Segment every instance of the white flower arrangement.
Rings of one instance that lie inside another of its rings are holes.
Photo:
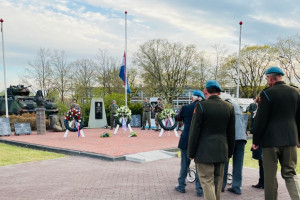
[[[132,114],[130,109],[126,106],[121,106],[123,107],[118,108],[115,115],[116,116],[120,118],[123,117],[131,117]]]
[[[159,118],[162,119],[166,119],[176,116],[176,114],[173,109],[165,109],[160,113]]]

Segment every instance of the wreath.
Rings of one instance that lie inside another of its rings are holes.
[[[131,111],[127,106],[123,106],[119,108],[118,108],[115,115],[114,114],[115,118],[115,122],[120,126],[122,126],[122,122],[120,120],[122,117],[126,119],[126,125],[130,124],[131,120]]]
[[[159,114],[158,119],[158,121],[161,127],[165,130],[172,130],[176,128],[177,126],[177,122],[174,117],[175,117],[176,113],[172,110],[174,109],[165,109]],[[171,120],[171,118],[174,124],[172,126]],[[163,122],[164,120],[165,124]]]
[[[80,109],[72,108],[70,108],[65,116],[64,123],[65,127],[70,131],[74,132],[78,131],[78,129],[75,124],[75,127],[70,127],[69,124],[72,120],[74,120],[76,124],[77,121],[80,125],[79,126],[80,131],[83,127],[84,121],[82,116],[82,112],[81,114]]]

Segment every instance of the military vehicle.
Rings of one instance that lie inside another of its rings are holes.
[[[33,113],[37,107],[37,104],[35,96],[29,96],[30,93],[29,88],[31,86],[25,87],[23,86],[25,85],[18,85],[16,86],[11,86],[7,88],[8,106],[8,113],[17,115],[18,114],[29,113]],[[47,115],[53,114],[57,114],[58,113],[58,109],[57,104],[53,102],[48,99],[44,99],[44,106],[46,110],[47,111],[45,111]],[[0,96],[0,115],[4,115],[6,114],[5,107],[5,96]]]

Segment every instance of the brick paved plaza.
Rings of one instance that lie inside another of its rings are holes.
[[[202,197],[197,197],[193,184],[187,182],[186,193],[182,194],[174,190],[174,187],[177,183],[180,165],[180,158],[172,158],[142,163],[137,163],[126,161],[108,161],[86,157],[68,156],[67,157],[58,159],[5,166],[0,168],[0,189],[1,199],[6,200],[13,200],[18,199],[23,200],[48,199],[55,200],[88,199],[115,200],[120,199],[129,200],[134,199],[138,200],[145,199],[153,200],[164,199],[205,199]],[[158,132],[150,131],[142,132],[136,128],[138,138],[127,138],[128,134],[119,133],[111,138],[99,138],[99,134],[105,129],[84,129],[87,138],[79,138],[74,134],[70,134],[68,138],[63,138],[63,133],[46,132],[46,135],[32,135],[1,137],[0,140],[13,140],[28,143],[37,143],[43,145],[66,148],[70,148],[99,153],[106,155],[117,156],[151,150],[173,148],[177,146],[178,140],[172,132],[166,132],[162,138],[158,138]],[[235,195],[226,191],[221,194],[221,199],[227,200],[244,199],[263,199],[263,190],[254,189],[250,186],[257,183],[258,177],[258,170],[254,169],[244,168],[243,175],[243,195]],[[290,199],[284,183],[279,173],[279,200]]]

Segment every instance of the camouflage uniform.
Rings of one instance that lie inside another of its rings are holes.
[[[149,127],[148,129],[152,128],[151,127],[151,118],[150,116],[152,108],[151,104],[148,102],[144,102],[143,107],[142,123],[142,130],[144,130],[146,125],[147,120],[148,122]]]
[[[161,102],[157,104],[155,108],[155,118],[156,130],[159,130],[159,128],[158,115],[164,110],[164,106]]]
[[[119,107],[115,104],[112,104],[109,109],[110,113],[110,123],[111,129],[113,129],[115,120],[114,118],[114,114],[115,115],[118,108]]]

